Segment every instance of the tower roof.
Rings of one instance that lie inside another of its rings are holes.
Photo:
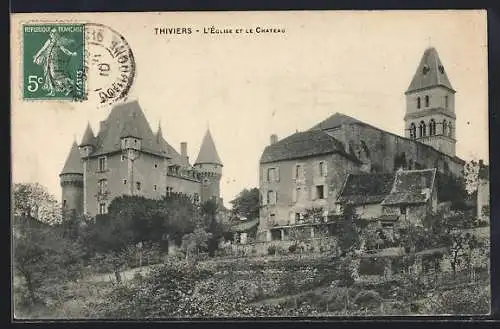
[[[90,125],[90,123],[88,123],[81,142],[80,146],[93,145],[95,145],[95,138],[94,134]]]
[[[216,149],[215,144],[209,129],[208,129],[203,139],[199,154],[194,164],[201,164],[206,163],[222,165],[220,158]]]
[[[61,173],[61,175],[66,174],[82,174],[83,176],[83,165],[77,143],[74,141]]]
[[[451,90],[454,91],[449,80],[445,69],[440,59],[436,49],[431,47],[426,49],[422,57],[417,70],[406,92],[407,93],[427,88],[429,87],[442,86]]]
[[[96,138],[96,149],[93,154],[95,155],[108,153],[120,150],[120,137],[137,137],[142,139],[142,143],[141,150],[161,156],[166,156],[167,151],[161,146],[151,128],[138,101],[132,101],[127,103],[121,104],[114,107],[104,122],[102,123],[101,128]]]

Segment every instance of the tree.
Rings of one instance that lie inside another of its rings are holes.
[[[253,188],[251,189],[243,189],[234,200],[230,201],[232,206],[232,210],[235,215],[245,217],[249,219],[259,218],[259,203],[260,193],[258,188]]]
[[[40,221],[51,224],[62,222],[62,208],[53,195],[51,195],[45,187],[38,183],[16,183],[13,187],[13,215],[18,217],[29,218],[34,218]]]
[[[200,227],[195,229],[193,233],[186,234],[182,240],[182,248],[188,260],[191,255],[198,255],[203,251],[207,250],[209,241],[212,237],[212,234],[205,231],[203,228]]]
[[[478,185],[478,180],[479,182],[478,176],[480,168],[480,162],[475,160],[471,160],[464,165],[464,170],[463,172],[465,180],[466,187],[467,193],[471,194],[475,191],[477,191]]]
[[[33,304],[42,299],[39,292],[42,287],[61,280],[76,279],[80,277],[81,273],[81,262],[82,248],[77,242],[64,237],[61,227],[48,225],[39,221],[30,218],[20,217],[14,217],[14,267],[15,271],[23,277],[27,290],[29,298],[29,304]]]

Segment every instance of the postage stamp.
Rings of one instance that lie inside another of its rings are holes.
[[[135,72],[135,63],[132,51],[124,37],[112,29],[102,24],[84,23],[79,24],[48,23],[44,24],[24,24],[23,29],[23,98],[27,100],[31,99],[46,100],[94,101],[99,105],[109,105],[126,98],[134,80]]]
[[[84,49],[79,49],[78,45],[84,44],[85,30],[84,24],[31,24],[23,26],[23,82],[23,99],[83,99],[85,94],[85,86],[83,82],[84,70]]]

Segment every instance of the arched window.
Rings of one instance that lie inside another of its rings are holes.
[[[436,135],[436,123],[434,119],[430,119],[429,126],[429,134],[430,136],[435,135]]]
[[[425,106],[428,107],[429,107],[429,97],[427,94],[425,97]]]
[[[453,128],[451,121],[448,125],[448,135],[449,137],[453,137],[453,130],[452,132]]]
[[[419,97],[417,97],[417,108],[420,109],[421,107],[421,98]]]
[[[447,135],[448,133],[448,124],[446,120],[444,118],[442,125],[443,126],[442,129],[442,133],[443,135]]]
[[[415,137],[416,139],[416,125],[413,123],[411,123],[410,127],[409,131],[410,129],[410,138],[414,139]]]
[[[421,121],[419,125],[419,137],[423,137],[426,136],[426,125],[424,121]]]

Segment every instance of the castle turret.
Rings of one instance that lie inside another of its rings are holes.
[[[84,192],[83,188],[84,184],[83,164],[77,143],[74,141],[64,166],[60,175],[60,184],[62,188],[62,204],[64,212],[75,212],[80,215],[83,212],[84,202]]]
[[[200,174],[202,178],[201,198],[203,202],[214,198],[216,200],[220,203],[220,180],[222,176],[222,168],[223,166],[215,146],[210,130],[207,131],[203,139],[199,154],[194,164],[194,166]]]
[[[80,144],[80,150],[82,157],[86,157],[90,156],[95,149],[96,144],[96,140],[94,134],[90,125],[90,123],[88,123],[82,139],[82,142]]]
[[[415,74],[406,93],[406,98],[407,106],[405,118],[405,137],[415,139],[421,142],[432,146],[438,150],[453,157],[455,153],[456,136],[455,123],[456,118],[455,111],[455,91],[451,85],[444,67],[435,48],[428,48],[425,51]]]
[[[120,136],[122,155],[124,156],[127,162],[128,182],[128,186],[129,194],[133,195],[135,190],[140,190],[140,187],[138,185],[135,189],[133,184],[140,184],[140,182],[134,182],[135,177],[134,172],[134,161],[140,156],[140,152],[142,147],[142,139],[141,134],[136,124],[134,124],[134,120],[131,120],[124,123]]]

